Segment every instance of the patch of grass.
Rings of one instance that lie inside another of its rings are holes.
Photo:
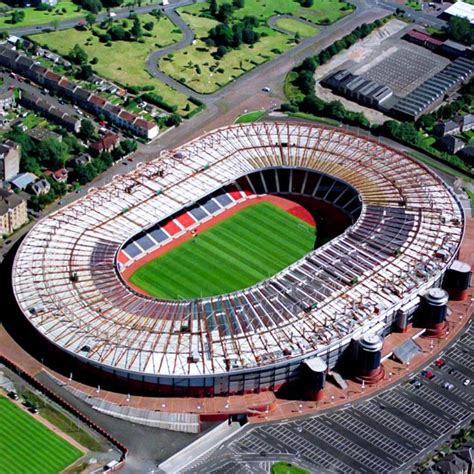
[[[197,106],[188,101],[187,96],[173,89],[150,75],[146,70],[146,61],[150,53],[181,40],[182,33],[176,30],[174,25],[168,18],[164,17],[157,21],[155,17],[146,14],[140,16],[142,23],[153,21],[154,27],[150,37],[143,36],[144,42],[124,41],[113,41],[109,47],[100,41],[90,30],[85,31],[72,29],[31,36],[33,40],[63,55],[67,54],[77,43],[85,50],[90,58],[98,57],[98,63],[93,66],[97,74],[125,86],[130,85],[137,86],[154,85],[154,92],[162,96],[165,101],[179,108],[178,112],[184,115]],[[131,25],[131,20],[126,20],[128,30]],[[105,32],[95,26],[96,31]]]
[[[64,413],[47,403],[40,397],[28,390],[22,389],[18,389],[17,392],[23,399],[29,402],[40,410],[41,416],[67,434],[73,439],[86,448],[92,451],[100,451],[104,449],[100,442],[80,427]]]
[[[1,456],[0,473],[27,473],[32,472],[36,474],[49,473],[53,474],[61,471],[82,456],[82,452],[58,436],[6,398],[0,395],[0,448]]]
[[[422,11],[422,7],[418,2],[413,0],[414,1],[407,1],[404,5],[416,11]]]
[[[266,112],[258,111],[254,111],[242,115],[238,117],[235,121],[235,123],[250,123],[255,121],[262,117],[265,113]]]
[[[301,112],[296,112],[294,113],[288,113],[289,116],[304,119],[313,121],[334,126],[339,126],[342,124],[336,120],[329,118],[325,117],[321,117]]]
[[[468,196],[470,200],[471,204],[471,216],[474,217],[474,192],[471,191],[467,189],[464,189],[464,190]]]
[[[296,101],[298,102],[304,99],[304,95],[299,88],[292,83],[297,78],[297,72],[291,71],[285,76],[284,87],[284,93],[288,101]]]
[[[302,37],[310,37],[316,35],[320,30],[306,23],[304,23],[295,19],[283,18],[277,20],[275,24],[278,27],[291,32],[295,34],[299,34]]]
[[[78,11],[78,6],[70,1],[60,0],[57,5],[51,12],[47,11],[41,11],[37,10],[33,7],[19,8],[12,8],[12,10],[19,10],[25,12],[25,17],[23,21],[15,24],[7,23],[12,15],[8,15],[0,17],[0,29],[6,29],[38,25],[52,23],[56,20],[61,21],[83,17],[87,12],[81,9]],[[65,8],[65,12],[61,11]]]
[[[470,183],[474,183],[474,179],[473,179],[466,175],[446,165],[426,156],[419,152],[410,150],[406,152],[406,154],[420,161],[430,167],[438,170],[448,175],[461,178],[465,181]]]
[[[309,472],[304,469],[287,462],[277,462],[271,465],[271,474],[309,474]]]
[[[154,297],[173,299],[203,297],[222,294],[248,287],[276,273],[303,256],[314,248],[315,240],[315,228],[302,220],[268,202],[261,202],[245,208],[186,242],[142,266],[132,274],[130,281]]]

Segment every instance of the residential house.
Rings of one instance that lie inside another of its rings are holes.
[[[88,154],[87,153],[83,153],[83,154],[77,156],[72,159],[72,163],[73,162],[75,166],[81,165],[85,165],[91,162],[92,161],[92,157]]]
[[[27,191],[31,193],[30,194],[38,196],[41,195],[46,194],[50,191],[51,187],[51,186],[47,179],[43,178],[35,182],[30,184],[27,189]]]
[[[447,136],[442,137],[438,142],[442,149],[452,154],[456,154],[457,153],[463,148],[464,148],[465,144],[463,141],[455,137],[450,135],[445,135]]]
[[[55,171],[47,170],[44,174],[45,176],[50,177],[59,183],[66,183],[68,178],[68,171],[64,168],[62,168]]]
[[[9,87],[3,87],[1,88],[0,89],[0,110],[3,111],[7,110],[13,107],[15,101],[14,98],[14,92],[13,88]]]
[[[113,150],[119,143],[120,139],[117,134],[111,132],[107,132],[104,136],[94,143],[90,145],[91,152],[96,155],[97,155],[105,151],[109,152]]]
[[[55,132],[44,127],[38,126],[34,128],[27,131],[27,135],[31,137],[34,141],[39,142],[48,139],[54,139],[60,142],[62,141],[62,136]]]
[[[461,132],[465,132],[470,131],[474,129],[474,114],[467,114],[461,117],[460,116],[459,121]]]
[[[81,107],[87,109],[89,109],[89,102],[88,102],[90,95],[91,97],[91,92],[84,89],[78,86],[74,91],[73,98],[74,102],[75,102]]]
[[[12,178],[19,173],[20,163],[20,146],[9,140],[5,142],[0,144],[0,181],[8,181]]]
[[[458,156],[464,160],[469,166],[474,166],[474,146],[466,146],[458,152]]]
[[[105,99],[97,95],[93,94],[89,97],[88,102],[90,103],[89,108],[91,108],[94,114],[98,115],[102,113],[103,113],[103,109],[107,102]]]
[[[59,75],[55,73],[48,69],[44,75],[44,85],[50,89],[55,90],[58,88],[58,84],[62,77]]]
[[[460,127],[459,123],[453,120],[449,120],[449,121],[437,123],[433,128],[433,132],[436,137],[443,137],[447,135],[452,135],[456,134],[460,132]]]
[[[8,191],[4,189],[0,189],[0,234],[5,235],[9,235],[28,221],[26,200],[22,199],[18,194]]]
[[[156,123],[141,118],[137,118],[134,123],[134,131],[137,135],[150,140],[158,136],[159,132],[159,128]]]

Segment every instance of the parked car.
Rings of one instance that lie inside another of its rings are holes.
[[[446,382],[443,384],[443,388],[444,388],[450,391],[451,390],[454,388],[454,385],[450,383]]]
[[[435,377],[432,371],[430,370],[423,370],[421,373],[421,375],[430,380]]]
[[[267,86],[265,87],[263,87],[262,90],[264,92],[271,92],[271,88]]]
[[[463,381],[463,385],[465,386],[469,386],[471,382],[470,379],[466,379]]]
[[[10,399],[14,400],[18,400],[19,398],[16,392],[12,391],[9,391],[8,394],[7,394]]]
[[[436,360],[435,364],[438,368],[442,368],[446,364],[444,360],[445,359],[440,358]]]
[[[39,411],[36,407],[32,406],[30,406],[29,408],[28,406],[28,411],[33,414],[38,414],[39,412]]]

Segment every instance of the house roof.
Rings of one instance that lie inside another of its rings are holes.
[[[55,171],[48,170],[43,173],[47,176],[51,176],[58,180],[63,179],[68,176],[68,172],[65,168],[61,168]]]
[[[104,149],[108,149],[116,145],[119,140],[119,136],[118,135],[111,132],[108,132],[99,140],[94,143],[90,146],[93,150],[100,151]]]
[[[110,103],[107,103],[103,109],[110,113],[115,115],[119,115],[122,110],[121,108],[117,106]]]
[[[30,184],[34,182],[37,178],[37,176],[32,173],[20,173],[8,182],[21,189],[23,189]]]
[[[107,102],[105,99],[97,95],[93,94],[92,94],[90,98],[87,100],[97,106],[102,107],[104,107]]]
[[[75,90],[74,93],[75,96],[82,98],[86,100],[88,99],[91,94],[91,92],[84,89],[78,86]]]
[[[127,121],[131,123],[133,123],[137,117],[136,115],[129,112],[123,109],[122,109],[119,115],[122,119]]]
[[[27,68],[30,68],[33,64],[34,66],[34,61],[27,57],[22,55],[22,56],[19,57],[16,62],[17,64],[23,66]]]
[[[3,215],[9,211],[7,210],[13,209],[23,202],[23,200],[20,196],[13,192],[10,192],[4,189],[0,189],[0,215]]]
[[[44,66],[35,63],[31,68],[33,71],[40,75],[42,75],[44,76],[47,71],[47,70]]]
[[[150,130],[156,127],[157,126],[154,122],[148,121],[144,119],[140,118],[137,118],[135,122],[135,124],[137,127],[145,129]]]
[[[409,32],[406,35],[417,40],[427,42],[437,46],[442,46],[443,42],[429,35],[424,33],[417,30],[413,30]]]
[[[63,77],[55,73],[50,70],[47,70],[47,71],[44,75],[47,79],[53,82],[59,82],[61,79]]]

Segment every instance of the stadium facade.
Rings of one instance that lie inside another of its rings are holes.
[[[464,231],[463,210],[448,187],[423,165],[375,141],[338,129],[292,123],[263,122],[230,126],[209,133],[175,150],[164,151],[158,158],[100,188],[40,221],[22,242],[15,259],[12,277],[15,296],[23,314],[48,343],[73,356],[82,366],[133,389],[173,395],[223,395],[277,389],[300,378],[316,359],[332,369],[352,342],[368,336],[384,336],[397,328],[400,317],[410,320],[426,290],[441,285],[444,274],[456,258]],[[187,212],[199,223],[209,219],[241,201],[266,192],[320,203],[346,219],[340,234],[277,274],[249,288],[226,295],[193,300],[165,301],[145,296],[132,289],[120,275],[124,267],[188,230],[182,229],[172,236],[163,224]]]

